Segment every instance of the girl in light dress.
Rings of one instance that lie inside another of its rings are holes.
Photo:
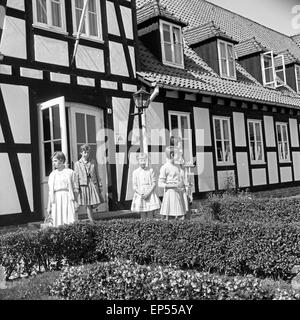
[[[131,211],[136,212],[141,214],[141,220],[154,219],[154,212],[160,208],[160,201],[155,191],[157,180],[153,169],[147,166],[147,155],[142,153],[138,155],[137,159],[140,167],[133,172],[132,179],[133,188],[134,192],[134,196],[132,202]]]
[[[185,186],[183,176],[181,171],[179,167],[174,164],[175,160],[175,154],[176,148],[172,146],[166,148],[166,152],[167,160],[165,164],[161,168],[159,177],[158,186],[165,190],[162,204],[160,214],[165,217],[166,220],[169,220],[169,217],[179,218],[184,219],[187,209],[186,204],[184,200],[184,190]]]
[[[90,155],[91,147],[87,144],[83,144],[80,148],[81,159],[75,163],[74,168],[76,175],[76,186],[77,184],[79,189],[78,200],[78,206],[85,206],[86,208],[89,220],[92,222],[94,221],[93,214],[93,209],[105,202],[102,193],[102,183],[98,173],[96,160],[90,159]]]
[[[77,221],[75,206],[76,208],[76,201],[77,197],[78,189],[75,185],[75,175],[74,171],[65,167],[66,158],[63,152],[56,152],[52,157],[53,170],[50,175],[48,183],[49,187],[49,192],[47,212],[52,221],[52,226],[57,227],[66,224],[71,224]]]

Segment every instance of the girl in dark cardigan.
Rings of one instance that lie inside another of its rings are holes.
[[[97,165],[95,161],[90,159],[90,152],[91,148],[87,143],[80,148],[81,159],[75,163],[74,170],[76,174],[77,182],[79,188],[78,201],[78,206],[85,206],[87,211],[88,217],[90,221],[94,221],[92,209],[105,202],[102,195],[102,183],[100,178],[98,175]]]

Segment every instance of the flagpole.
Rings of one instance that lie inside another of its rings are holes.
[[[81,17],[80,22],[78,29],[77,36],[75,44],[74,51],[71,64],[75,63],[74,62],[75,57],[77,52],[80,38],[83,26],[84,21],[87,8],[88,4],[88,0],[84,0],[84,6],[83,8]]]

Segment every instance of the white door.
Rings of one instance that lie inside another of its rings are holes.
[[[107,170],[106,169],[105,155],[103,152],[103,145],[105,142],[105,132],[104,125],[103,110],[85,105],[74,103],[68,103],[66,107],[69,107],[70,139],[70,147],[71,157],[73,164],[80,159],[80,146],[87,143],[91,146],[91,158],[97,160],[99,175],[103,185],[103,190],[102,194],[105,200],[106,201],[95,210],[97,212],[106,212],[108,208]],[[79,214],[84,212],[82,207]]]
[[[52,162],[51,158],[54,152],[59,151],[63,151],[68,161],[69,156],[68,153],[67,126],[66,120],[65,97],[60,97],[43,103],[39,104],[39,127],[40,145],[41,183],[42,205],[42,209],[45,217],[47,207],[48,197],[48,179],[52,169]]]

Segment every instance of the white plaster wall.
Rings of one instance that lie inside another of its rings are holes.
[[[4,143],[4,141],[5,143],[4,138],[1,126],[0,124],[0,143]]]
[[[293,165],[295,180],[298,181],[300,180],[300,152],[294,152],[292,153],[293,161]]]
[[[127,47],[129,48],[129,51],[131,59],[132,65],[134,76],[136,76],[136,69],[135,54],[135,48],[131,46]]]
[[[265,185],[267,183],[266,174],[266,169],[262,169],[264,168],[260,169],[253,169],[252,172],[253,185],[256,186],[261,185]]]
[[[23,77],[38,79],[43,79],[43,72],[40,70],[33,69],[27,68],[20,68],[20,75]]]
[[[209,113],[209,109],[201,108],[194,108],[194,123],[196,132],[195,133],[196,141],[196,145],[199,146],[203,145],[203,134],[204,136],[204,146],[212,146],[211,137],[210,118]]]
[[[50,76],[51,81],[65,83],[70,83],[70,75],[63,74],[57,73],[51,73]]]
[[[115,35],[120,36],[120,33],[117,19],[114,4],[110,1],[106,1],[107,14],[108,20],[107,18],[108,24],[108,33]]]
[[[124,26],[125,30],[126,38],[131,39],[133,39],[133,26],[132,17],[132,13],[131,9],[123,6],[121,6],[121,12]]]
[[[147,126],[149,142],[150,145],[166,145],[166,133],[165,126],[164,111],[164,107],[163,103],[152,102],[146,112],[146,122]]]
[[[31,211],[33,211],[33,185],[32,174],[31,155],[29,154],[18,154],[18,157],[20,162],[23,178],[25,185],[27,194],[27,198],[28,198]]]
[[[113,97],[112,101],[114,120],[114,129],[115,143],[118,144],[127,144],[127,135],[128,121],[130,106],[130,99],[117,98]]]
[[[218,171],[217,175],[218,179],[218,184],[219,190],[225,190],[228,185],[229,178],[232,183],[232,185],[230,186],[234,187],[235,185],[235,178],[234,180],[235,175],[233,170],[228,170],[230,171]]]
[[[118,89],[118,85],[117,82],[102,80],[101,81],[101,87],[107,89],[111,89],[116,90]]]
[[[238,153],[240,152],[236,153],[237,168],[238,180],[239,187],[248,187],[250,186],[249,167],[248,161],[248,157],[247,153]]]
[[[125,55],[122,44],[110,41],[109,43],[110,57],[111,73],[114,74],[123,76],[127,76],[129,75]]]
[[[6,56],[18,58],[23,59],[27,59],[26,44],[26,28],[25,21],[21,19],[14,18],[9,16],[6,16],[4,21],[3,32],[1,41],[0,46],[0,52]]]
[[[35,60],[41,62],[58,65],[65,66],[69,66],[68,43],[64,41],[53,39],[46,37],[36,35],[34,36],[35,56]]]
[[[285,183],[283,182],[291,182],[292,180],[292,171],[291,167],[282,167],[280,168],[281,182]]]
[[[1,88],[12,131],[15,143],[31,143],[30,130],[29,100],[28,93],[28,88],[23,86],[12,85],[4,84],[0,84],[0,88]]]
[[[77,84],[80,85],[86,86],[95,87],[95,79],[91,78],[79,77],[77,77]]]
[[[276,147],[276,142],[274,128],[274,121],[272,116],[264,116],[264,123],[266,142],[266,146],[269,147]]]
[[[25,9],[24,0],[8,0],[7,2],[7,6],[9,7],[23,11],[25,11]]]
[[[294,147],[299,147],[299,137],[297,121],[296,119],[289,119],[290,134],[291,138],[291,146]]]
[[[278,171],[277,156],[276,152],[268,152],[267,154],[267,158],[269,177],[269,182],[270,184],[274,184],[279,182]]]
[[[213,162],[213,157],[212,153],[206,153],[202,152],[204,153],[197,153],[197,158],[196,169],[195,171],[197,175],[198,173],[198,181],[199,191],[202,192],[214,191],[215,189],[214,173]]]
[[[80,45],[79,44],[78,49],[76,56],[76,64],[77,68],[81,69],[94,71],[101,72],[105,72],[104,54],[102,50],[85,46]]]
[[[233,120],[234,128],[235,140],[235,144],[236,146],[240,146],[242,147],[247,145],[246,142],[246,132],[244,115],[243,113],[235,112],[233,112]]]
[[[21,208],[12,172],[11,167],[9,160],[8,155],[0,152],[0,161],[1,165],[0,176],[0,215],[5,215],[19,213],[21,212]]]

